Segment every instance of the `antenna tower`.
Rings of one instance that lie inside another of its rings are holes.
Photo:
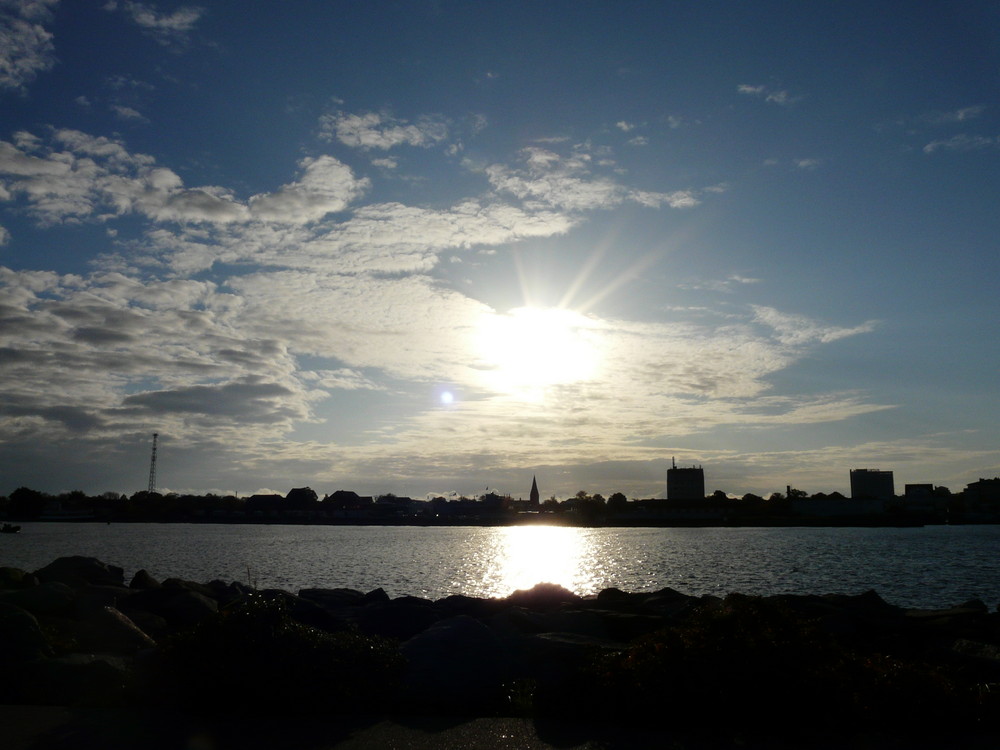
[[[158,433],[153,433],[153,438],[150,464],[148,488],[148,493],[154,493],[156,484],[156,457]]]

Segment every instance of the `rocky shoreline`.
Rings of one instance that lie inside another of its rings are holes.
[[[451,596],[437,601],[345,589],[257,590],[237,582],[156,580],[142,570],[126,583],[122,569],[88,557],[65,557],[33,572],[0,567],[0,704],[65,706],[129,712],[169,710],[184,715],[248,717],[395,716],[500,716],[702,732],[707,725],[726,735],[787,736],[808,725],[810,732],[870,732],[967,736],[1000,732],[1000,612],[975,599],[944,610],[903,610],[870,591],[862,594],[695,597],[668,588],[647,594],[607,589],[587,598],[548,583],[498,599]]]

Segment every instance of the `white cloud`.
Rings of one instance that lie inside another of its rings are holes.
[[[23,91],[39,74],[53,67],[56,61],[52,33],[46,29],[44,24],[51,21],[51,13],[59,0],[5,0],[0,6],[0,89]]]
[[[348,146],[364,149],[377,149],[386,150],[402,145],[428,147],[442,142],[448,138],[448,126],[443,118],[431,116],[420,117],[416,123],[409,123],[405,120],[398,120],[388,115],[372,112],[358,114],[338,113],[323,116],[320,121],[320,136],[329,140],[336,139]]]
[[[976,135],[960,134],[947,139],[933,141],[923,146],[923,152],[929,154],[939,151],[949,151],[964,152],[996,147],[1000,144],[1000,138],[988,137]]]
[[[808,170],[816,170],[822,163],[820,159],[810,158],[795,159],[794,162],[795,166],[799,169]]]
[[[111,108],[118,118],[128,121],[144,121],[146,118],[134,108],[126,106],[114,104]]]
[[[161,12],[151,4],[126,0],[122,2],[107,2],[105,9],[113,11],[120,8],[138,26],[163,45],[184,41],[204,14],[204,9],[196,6],[183,6],[171,12]]]
[[[798,100],[798,97],[792,97],[788,91],[784,90],[775,89],[762,85],[756,85],[742,84],[736,87],[739,94],[761,98],[767,102],[782,105],[788,105]]]
[[[978,118],[987,108],[983,105],[975,105],[944,112],[934,112],[926,114],[921,118],[923,121],[933,125],[944,125],[965,122]]]
[[[566,157],[539,147],[529,147],[522,150],[521,155],[524,167],[519,169],[497,164],[486,168],[486,173],[491,182],[498,191],[511,194],[530,205],[534,202],[574,212],[610,208],[626,202],[633,202],[652,207],[667,205],[674,208],[689,208],[699,204],[698,194],[691,190],[680,190],[667,193],[636,190],[621,185],[610,178],[594,176],[591,172],[591,158],[589,154],[577,151]]]
[[[156,165],[153,157],[129,152],[122,142],[104,137],[94,137],[78,131],[62,130],[55,132],[49,146],[30,134],[20,134],[19,145],[0,141],[0,174],[8,177],[7,187],[12,197],[24,197],[31,212],[44,224],[68,221],[101,220],[137,211],[156,221],[228,223],[253,219],[285,223],[312,222],[331,212],[342,211],[370,187],[368,178],[355,178],[350,168],[332,157],[306,158],[300,162],[301,178],[272,193],[255,195],[244,205],[228,189],[216,186],[185,188],[181,179],[170,169]]]
[[[873,331],[876,326],[876,321],[869,321],[853,328],[845,328],[822,325],[804,316],[783,313],[771,307],[761,306],[753,306],[755,322],[773,329],[778,340],[783,344],[797,346],[815,343],[828,343],[844,338]]]
[[[301,180],[284,186],[274,193],[253,196],[249,201],[250,213],[254,218],[285,223],[301,223],[317,220],[329,213],[344,211],[348,205],[361,196],[370,188],[370,180],[355,178],[351,168],[329,155],[316,158],[305,158],[298,164],[303,173]]]
[[[635,128],[635,125],[623,120],[616,123],[616,127],[617,127],[624,132],[629,132]]]
[[[760,283],[762,279],[752,278],[734,274],[722,279],[713,279],[679,284],[679,288],[701,291],[708,291],[724,293],[733,293],[736,286],[750,285]]]

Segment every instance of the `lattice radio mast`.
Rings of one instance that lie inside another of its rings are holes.
[[[151,494],[155,492],[156,480],[156,458],[158,433],[153,433],[153,438],[149,473],[148,492]]]

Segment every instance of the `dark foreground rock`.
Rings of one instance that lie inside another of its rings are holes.
[[[371,716],[512,716],[590,726],[605,722],[651,731],[665,727],[680,733],[710,726],[721,733],[792,736],[797,733],[888,732],[895,736],[965,736],[1000,731],[1000,614],[977,600],[943,610],[905,610],[883,600],[875,593],[758,597],[693,597],[671,589],[639,594],[609,589],[587,598],[546,583],[499,600],[454,595],[438,601],[349,590],[257,591],[237,583],[155,580],[143,571],[126,584],[122,569],[91,558],[61,558],[34,573],[0,568],[0,703],[69,706],[90,710],[174,711],[186,716],[278,717]]]

